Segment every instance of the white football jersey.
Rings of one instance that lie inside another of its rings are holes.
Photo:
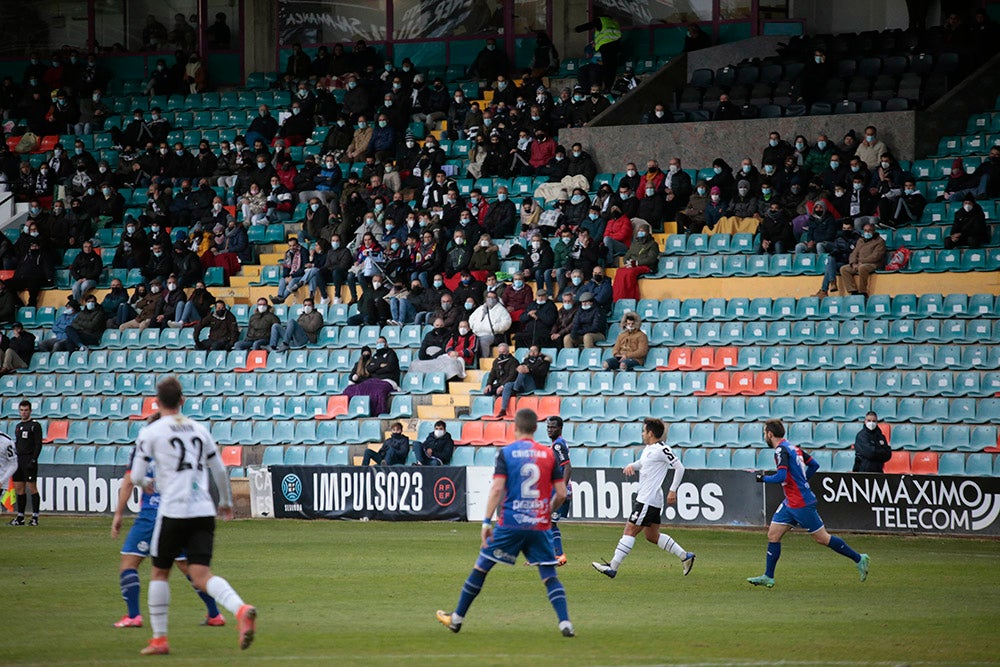
[[[0,495],[5,491],[9,480],[17,469],[18,463],[16,452],[16,446],[14,440],[4,433],[0,432]]]
[[[156,474],[155,479],[156,491],[160,494],[159,515],[172,518],[187,518],[215,516],[216,507],[210,494],[209,479],[209,467],[222,467],[216,445],[210,433],[205,427],[181,414],[162,417],[141,429],[137,438],[135,459],[133,463],[133,482],[138,474],[145,475],[145,470],[150,463],[155,463]],[[219,489],[223,499],[228,497],[228,478],[227,489]]]
[[[675,492],[680,484],[685,469],[679,458],[666,443],[662,441],[645,446],[639,460],[632,464],[634,468],[640,472],[636,500],[641,503],[660,508],[664,507],[663,483],[669,468],[674,468],[674,474],[670,489]]]

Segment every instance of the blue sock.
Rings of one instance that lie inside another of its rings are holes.
[[[136,569],[127,569],[120,572],[120,586],[123,600],[127,603],[127,615],[131,618],[140,615],[139,597],[140,595],[140,580],[139,575]]]
[[[860,562],[861,558],[859,554],[855,551],[840,538],[836,536],[831,536],[830,540],[827,546],[831,549],[840,554],[851,559],[856,563]]]
[[[208,617],[213,618],[219,615],[219,610],[214,599],[211,596],[195,587],[189,575],[187,580],[192,583],[192,586],[205,605],[207,610]]]
[[[554,522],[551,525],[551,533],[554,549],[556,556],[561,556],[564,554],[561,534],[558,523]]]
[[[556,574],[554,566],[539,566],[539,573],[546,587],[548,598],[556,613],[560,622],[569,620],[566,595],[564,588]]]
[[[765,572],[766,576],[773,578],[776,565],[781,553],[781,542],[769,542],[766,553],[766,568]]]
[[[454,611],[455,614],[464,617],[470,606],[480,592],[489,570],[494,563],[480,557],[477,561],[476,565],[463,585],[459,600]]]

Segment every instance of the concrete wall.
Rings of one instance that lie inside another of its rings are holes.
[[[735,65],[745,59],[752,58],[762,58],[776,55],[778,44],[782,42],[786,43],[791,39],[787,36],[758,36],[736,42],[718,45],[710,48],[698,50],[688,54],[687,65],[688,78],[694,70],[705,68],[716,70],[728,65]]]
[[[734,167],[743,157],[750,156],[758,165],[770,131],[775,130],[790,141],[797,134],[802,134],[812,141],[822,132],[839,143],[846,131],[853,128],[860,135],[866,125],[875,124],[879,129],[879,135],[900,159],[913,160],[914,150],[916,112],[908,111],[876,114],[856,114],[692,123],[573,128],[560,130],[559,142],[566,147],[578,140],[597,162],[598,171],[620,172],[628,161],[639,162],[654,157],[663,163],[672,156],[680,157],[685,168],[710,168],[713,159],[721,157]]]
[[[827,0],[789,0],[789,18],[805,20],[808,34],[855,32],[901,28],[908,28],[909,19],[905,0],[838,0],[834,3]],[[928,13],[928,25],[939,25],[940,8],[935,6]]]
[[[257,71],[275,71],[275,55],[277,48],[275,31],[276,27],[276,10],[275,3],[270,0],[246,0],[244,7],[245,14],[244,25],[245,70],[247,74]]]

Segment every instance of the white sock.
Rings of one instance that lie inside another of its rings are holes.
[[[632,549],[635,543],[635,537],[631,536],[623,536],[619,541],[615,549],[615,553],[610,565],[614,570],[618,570],[622,562],[628,555]]]
[[[150,621],[154,638],[166,637],[168,628],[168,614],[170,598],[169,581],[151,580],[148,589],[148,604],[150,615]]]
[[[228,582],[223,578],[219,576],[213,576],[207,583],[206,588],[206,592],[215,599],[217,603],[225,608],[235,615],[244,604],[244,602]]]
[[[660,548],[671,553],[681,559],[685,558],[687,552],[677,543],[669,535],[661,533],[658,539],[657,545]]]
[[[458,625],[462,624],[464,620],[464,616],[459,615],[456,613],[451,613],[451,623]]]

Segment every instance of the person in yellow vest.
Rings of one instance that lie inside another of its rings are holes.
[[[593,43],[595,51],[601,54],[603,66],[603,92],[610,92],[616,76],[617,71],[622,33],[620,26],[616,20],[605,14],[598,14],[592,21],[580,25],[575,28],[575,32],[594,31]]]

